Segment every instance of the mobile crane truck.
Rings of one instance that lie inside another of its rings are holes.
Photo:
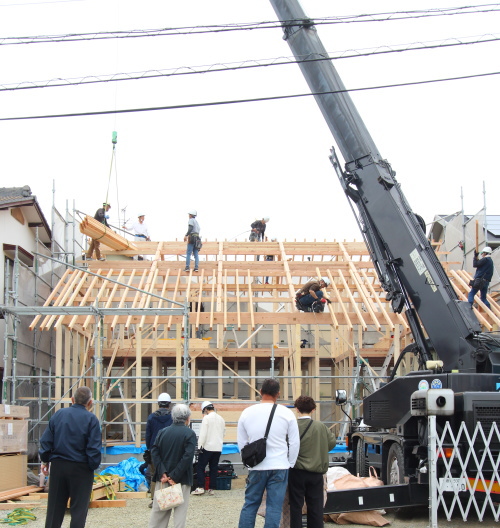
[[[343,189],[350,203],[374,264],[379,280],[393,311],[400,314],[403,309],[415,342],[403,350],[388,382],[363,400],[363,420],[366,428],[352,426],[347,438],[355,472],[365,476],[370,465],[376,468],[387,486],[372,489],[377,495],[366,496],[361,506],[349,500],[352,493],[342,491],[343,498],[327,499],[326,513],[428,503],[428,436],[425,397],[426,388],[449,389],[455,407],[452,416],[437,416],[438,432],[447,419],[456,433],[463,421],[471,434],[477,422],[481,422],[484,431],[488,433],[494,421],[500,424],[500,342],[499,335],[483,333],[470,304],[459,299],[426,236],[423,220],[413,212],[389,163],[381,156],[319,38],[313,21],[306,16],[297,0],[270,0],[284,30],[284,38],[288,43],[316,100],[346,163],[343,170],[333,148],[331,159]],[[407,354],[414,354],[418,360],[419,370],[400,377],[394,377],[400,361]],[[500,453],[500,447],[495,438],[489,449],[494,453]],[[492,467],[483,467],[483,478],[492,478]],[[477,452],[485,447],[478,439],[474,447]],[[411,396],[419,389],[424,389],[422,398]],[[396,493],[396,502],[388,500],[389,493]],[[437,403],[438,407],[446,403],[444,398]]]

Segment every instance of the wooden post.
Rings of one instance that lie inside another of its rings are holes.
[[[135,396],[136,401],[135,412],[135,419],[136,423],[135,428],[135,433],[136,437],[135,446],[140,448],[141,442],[141,431],[142,411],[142,378],[141,380],[142,372],[142,332],[136,327],[136,368],[135,366],[136,373]]]
[[[60,400],[62,396],[62,378],[61,380],[62,373],[63,341],[63,329],[59,326],[56,330],[56,350],[55,373],[55,393],[54,395],[56,402]],[[55,411],[59,410],[62,404],[58,403],[55,406]]]

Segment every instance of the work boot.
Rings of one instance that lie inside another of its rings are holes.
[[[216,495],[215,494],[214,490],[210,489],[208,490],[207,491],[208,495],[212,496]]]

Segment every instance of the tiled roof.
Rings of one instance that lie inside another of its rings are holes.
[[[26,199],[32,197],[31,188],[27,186],[20,187],[0,188],[0,204],[5,204],[18,202]]]

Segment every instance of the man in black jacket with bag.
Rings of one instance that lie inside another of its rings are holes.
[[[172,425],[159,431],[151,451],[155,472],[154,480],[168,485],[181,484],[184,499],[184,503],[175,508],[175,528],[186,528],[186,518],[193,478],[193,459],[197,442],[195,433],[189,426],[191,412],[186,404],[177,404],[172,411]],[[159,507],[156,496],[161,487],[157,484],[148,528],[168,527],[171,510],[162,511]]]
[[[472,286],[468,296],[468,302],[473,306],[475,294],[479,291],[481,300],[489,309],[491,305],[487,299],[487,292],[493,275],[494,267],[491,257],[492,249],[489,247],[485,247],[481,253],[481,257],[480,259],[477,251],[474,252],[473,267],[476,268],[476,272],[470,285]]]

